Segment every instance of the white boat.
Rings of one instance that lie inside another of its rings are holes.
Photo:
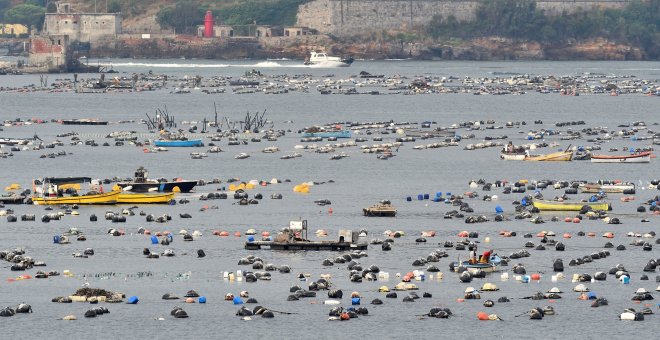
[[[604,183],[600,182],[598,183],[586,183],[580,184],[579,189],[584,193],[597,193],[601,192],[608,193],[617,193],[634,194],[635,190],[635,184],[626,182],[616,183]]]
[[[504,160],[510,160],[521,161],[525,159],[528,155],[525,153],[519,154],[521,153],[506,153],[502,152],[501,154],[500,152],[500,158]]]
[[[317,65],[331,67],[347,67],[351,65],[354,60],[352,57],[342,58],[340,57],[330,56],[326,53],[322,52],[311,51],[309,57],[305,61],[304,65]]]
[[[245,159],[249,157],[250,157],[250,155],[246,153],[240,153],[234,157],[236,158],[234,159]]]

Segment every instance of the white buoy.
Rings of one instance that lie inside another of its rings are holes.
[[[508,281],[509,277],[508,273],[506,272],[505,272],[501,274],[501,281]]]

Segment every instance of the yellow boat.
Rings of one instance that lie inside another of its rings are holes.
[[[41,205],[88,204],[115,204],[121,191],[119,190],[114,190],[104,193],[100,181],[93,181],[88,177],[66,177],[62,178],[50,177],[51,178],[37,179],[33,180],[33,189],[34,195],[32,199],[33,204]],[[90,183],[90,191],[86,194],[77,194],[80,189],[80,183]]]
[[[165,193],[158,193],[154,194],[148,193],[128,193],[122,192],[118,197],[117,203],[122,204],[166,204],[173,200],[175,195],[175,192]]]
[[[543,155],[534,155],[528,156],[523,159],[526,161],[571,161],[573,156],[573,151],[561,151],[557,152]]]
[[[533,201],[533,206],[537,208],[541,211],[580,211],[584,205],[588,206],[594,210],[609,210],[609,204],[600,202],[566,202],[544,201]]]
[[[75,204],[81,205],[84,204],[116,204],[120,194],[120,191],[112,191],[107,193],[73,196],[32,197],[32,203],[39,205],[52,205]]]

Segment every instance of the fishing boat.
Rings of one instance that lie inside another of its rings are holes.
[[[335,251],[364,250],[368,248],[367,234],[363,231],[359,232],[350,230],[339,230],[337,241],[316,241],[308,239],[308,229],[306,220],[299,220],[297,221],[290,221],[290,225],[277,234],[274,240],[263,240],[261,241],[255,240],[253,236],[248,236],[248,241],[244,243],[244,248],[248,250],[257,250],[261,249],[298,251],[302,250],[317,251]]]
[[[37,179],[33,180],[34,195],[31,199],[34,204],[41,205],[79,204],[115,204],[121,191],[115,190],[103,194],[101,185],[93,183],[91,178],[87,177],[74,177],[58,178],[50,177],[52,178]],[[86,194],[80,195],[76,188],[82,183],[90,183],[90,189]]]
[[[573,156],[573,152],[569,150],[561,151],[543,155],[531,155],[524,158],[523,160],[528,161],[571,161]]]
[[[353,62],[355,58],[349,57],[342,57],[330,56],[326,53],[322,52],[311,51],[304,63],[306,65],[315,65],[331,67],[346,67],[350,66]]]
[[[199,147],[203,146],[202,139],[189,139],[182,134],[165,132],[161,134],[159,139],[153,141],[153,145],[157,147]]]
[[[607,193],[616,193],[635,194],[635,184],[627,182],[603,182],[599,181],[598,183],[586,183],[580,184],[579,188],[581,192],[588,193],[598,193],[602,192]]]
[[[198,181],[190,180],[183,180],[167,181],[163,179],[156,180],[154,179],[148,179],[148,171],[143,167],[139,167],[135,172],[135,178],[131,181],[118,182],[117,185],[125,192],[135,192],[139,193],[156,192],[160,192],[164,193],[171,192],[178,192],[189,193],[196,185]]]
[[[541,211],[580,211],[584,206],[588,206],[593,210],[610,210],[610,207],[608,203],[598,202],[567,202],[547,201],[543,201],[535,200],[532,205],[537,208]]]
[[[384,200],[376,204],[371,206],[367,208],[363,208],[363,215],[366,216],[391,217],[395,217],[397,210],[392,206],[390,201]]]
[[[122,192],[117,199],[117,204],[166,204],[173,200],[175,195],[175,192],[163,193],[128,193]]]
[[[511,160],[520,161],[524,159],[530,155],[524,148],[520,146],[516,147],[510,142],[500,151],[500,158],[503,160]]]
[[[651,152],[649,151],[644,152],[636,153],[628,155],[610,155],[596,154],[592,154],[591,159],[591,163],[649,163],[651,158]]]
[[[341,129],[324,129],[316,127],[312,127],[304,132],[303,135],[304,138],[314,137],[323,138],[351,138],[353,133],[349,130]]]
[[[480,262],[472,263],[468,260],[462,261],[455,261],[450,264],[450,268],[453,268],[453,271],[457,271],[459,266],[466,267],[467,271],[474,274],[476,271],[493,272],[499,271],[500,266],[501,262],[501,258],[496,254],[492,254],[494,255],[490,255],[489,262],[485,263]]]

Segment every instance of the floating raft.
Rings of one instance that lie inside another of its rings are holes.
[[[295,242],[255,241],[254,241],[252,242],[246,242],[244,248],[248,250],[259,250],[265,247],[271,250],[303,250],[326,251],[362,250],[368,249],[368,244],[355,244],[347,242],[321,241]]]
[[[70,120],[63,120],[62,119],[61,124],[66,125],[108,125],[108,121],[103,121],[88,119],[72,119]]]

